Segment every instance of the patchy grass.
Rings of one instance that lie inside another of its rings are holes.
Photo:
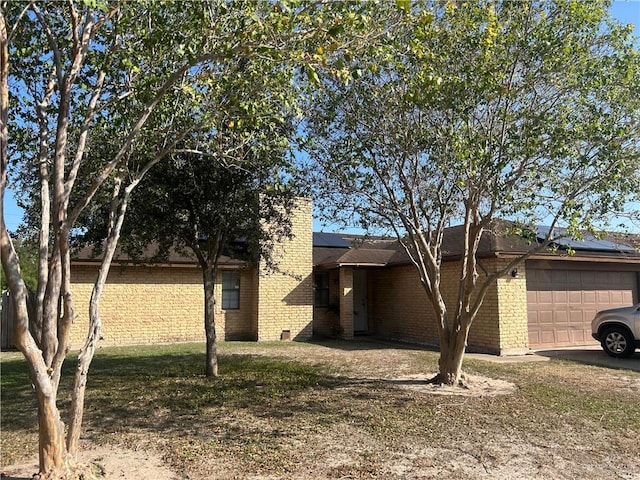
[[[607,475],[615,467],[617,478],[640,478],[637,439],[640,433],[640,373],[617,371],[560,361],[498,364],[469,359],[464,362],[466,372],[516,383],[516,394],[494,397],[435,396],[392,385],[385,381],[396,376],[422,373],[426,378],[437,369],[437,353],[410,347],[365,341],[352,343],[338,341],[315,343],[225,343],[220,346],[220,379],[204,378],[204,348],[200,344],[100,349],[91,369],[87,394],[84,443],[157,451],[181,478],[566,478],[595,478]],[[25,363],[17,354],[2,354],[2,464],[10,464],[36,452],[34,402]],[[66,362],[61,397],[67,399],[73,370],[73,361]],[[62,401],[63,414],[68,405]]]

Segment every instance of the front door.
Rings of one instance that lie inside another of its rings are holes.
[[[353,299],[354,319],[354,332],[368,332],[367,292],[367,279],[366,270],[355,269],[353,273],[354,291]]]

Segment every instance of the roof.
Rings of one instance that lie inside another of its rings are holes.
[[[631,236],[618,234],[616,237],[611,235],[598,238],[590,234],[585,234],[582,240],[576,240],[566,237],[566,229],[556,229],[551,232],[551,238],[557,237],[554,243],[563,247],[586,251],[600,251],[602,252],[613,251],[629,253],[637,253],[637,249],[632,246],[633,242]],[[543,226],[537,227],[537,235],[538,239],[545,239],[550,230],[549,227]]]
[[[372,237],[335,233],[322,233],[321,236],[314,234],[313,262],[315,267],[334,268],[342,266],[375,266],[379,267],[410,263],[410,258],[396,238]],[[571,249],[575,252],[571,259],[608,258],[640,263],[640,235],[609,234],[600,239],[586,233],[583,241],[564,238],[565,231],[556,229],[556,239],[552,244],[558,251],[547,250],[535,254],[532,258],[545,258],[551,256],[556,258]],[[545,239],[548,228],[539,227],[534,240],[528,240],[521,236],[506,233],[511,225],[507,222],[494,222],[493,227],[484,231],[478,250],[478,257],[483,258],[500,256],[511,257],[525,254]],[[463,256],[465,233],[464,226],[456,226],[445,229],[442,247],[444,260],[456,260]]]
[[[112,262],[114,264],[146,264],[180,266],[198,266],[197,260],[194,254],[188,250],[180,251],[173,249],[170,250],[167,257],[164,257],[156,261],[153,258],[158,251],[157,245],[152,245],[145,249],[140,259],[134,259],[119,247],[117,249]],[[93,246],[86,246],[75,251],[72,256],[72,262],[75,264],[83,264],[88,265],[99,264],[102,260],[102,250]],[[219,260],[219,266],[233,266],[237,267],[246,265],[245,261],[232,258],[228,256],[222,255]]]
[[[351,246],[350,242],[337,233],[313,232],[313,247],[330,248],[350,248]]]
[[[360,266],[384,266],[395,263],[400,259],[404,262],[409,260],[401,246],[396,239],[381,237],[372,237],[359,235],[332,233],[314,233],[313,256],[313,266],[331,266],[336,267],[345,265]]]

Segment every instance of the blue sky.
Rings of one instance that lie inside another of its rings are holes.
[[[640,47],[640,0],[617,0],[612,3],[610,10],[612,15],[624,24],[634,24],[634,34],[638,40],[637,42]],[[22,218],[22,213],[16,202],[10,189],[5,193],[4,204],[4,211],[5,221],[9,230],[15,230]],[[321,230],[323,226],[314,221],[314,230]],[[332,226],[329,226],[324,229],[330,231]]]

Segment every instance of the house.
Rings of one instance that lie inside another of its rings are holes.
[[[591,336],[590,323],[597,311],[638,302],[640,281],[640,252],[631,245],[639,238],[619,238],[597,239],[588,236],[585,241],[555,240],[556,253],[546,251],[531,257],[492,286],[479,313],[470,330],[468,342],[470,349],[504,355],[525,353],[529,350],[590,344],[594,342]],[[435,315],[420,284],[417,271],[397,240],[322,233],[314,235],[314,282],[315,288],[314,333],[352,338],[358,334],[371,334],[383,338],[423,344],[438,344],[438,333]],[[520,237],[499,235],[488,231],[483,236],[478,252],[480,274],[498,271],[512,259],[529,251],[531,246]],[[447,228],[443,242],[442,284],[443,294],[448,305],[455,305],[464,234],[462,227]]]
[[[256,267],[228,257],[221,257],[216,289],[216,329],[220,340],[257,340],[262,341],[288,339],[306,340],[311,339],[313,308],[312,259],[312,224],[311,201],[302,199],[292,213],[292,239],[280,242],[272,253],[278,264],[278,271],[272,271],[261,261]],[[124,257],[116,257],[112,264],[101,301],[101,315],[103,326],[103,339],[101,345],[115,345],[204,341],[204,295],[202,273],[195,260],[178,254],[172,254],[165,263],[143,265],[131,263]],[[78,316],[72,331],[72,345],[79,346],[84,340],[88,327],[88,311],[78,310],[87,307],[100,261],[87,249],[76,254],[72,262],[72,289]]]
[[[269,271],[262,262],[254,267],[228,257],[221,259],[216,291],[216,324],[219,339],[260,341],[307,340],[314,335],[351,339],[361,334],[420,344],[438,344],[438,331],[434,315],[409,258],[395,239],[328,233],[312,233],[312,209],[310,201],[303,200],[293,214],[292,239],[284,241],[275,248],[280,271]],[[469,349],[504,355],[525,353],[530,350],[593,343],[590,333],[590,321],[598,310],[638,302],[640,286],[640,252],[629,245],[638,240],[613,238],[598,240],[592,238],[582,242],[556,240],[557,252],[537,253],[492,286],[470,331]],[[164,264],[139,265],[118,258],[113,263],[102,299],[103,345],[114,345],[200,341],[204,340],[202,275],[194,260],[173,254]],[[91,256],[79,254],[72,263],[73,292],[78,315],[72,333],[72,345],[81,346],[87,330],[87,307],[99,261]],[[531,248],[523,239],[487,232],[483,237],[478,254],[480,274],[494,271]],[[456,279],[462,251],[462,228],[447,229],[443,245],[442,286],[446,301],[451,302],[457,291]]]

